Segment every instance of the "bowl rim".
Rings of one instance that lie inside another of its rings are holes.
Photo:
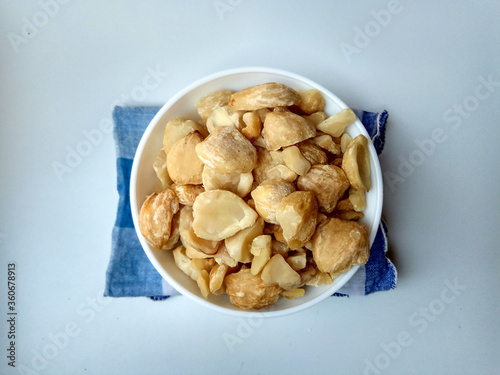
[[[336,292],[346,284],[358,270],[361,266],[354,266],[344,274],[343,278],[333,287],[322,294],[308,301],[296,306],[274,311],[233,310],[217,305],[199,297],[190,292],[169,275],[152,252],[147,242],[138,229],[138,213],[136,194],[136,186],[140,160],[147,142],[156,125],[166,112],[180,99],[197,87],[216,79],[238,74],[265,73],[279,75],[302,82],[334,98],[342,108],[349,108],[342,100],[329,90],[316,82],[295,73],[280,69],[255,66],[249,66],[224,70],[213,73],[196,80],[179,91],[168,100],[155,115],[148,125],[142,136],[135,153],[130,177],[129,196],[134,228],[144,251],[149,260],[162,277],[175,289],[183,295],[215,311],[241,318],[270,318],[284,316],[304,310],[322,301]],[[377,179],[378,190],[377,201],[378,205],[375,209],[373,228],[378,228],[380,223],[383,203],[383,180],[378,156],[368,133],[359,119],[357,119],[361,124],[361,132],[368,138],[370,151],[374,156],[375,162],[373,166],[375,173],[372,177]],[[374,243],[372,239],[370,246]]]

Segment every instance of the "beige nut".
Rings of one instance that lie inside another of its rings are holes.
[[[370,252],[367,229],[361,224],[354,221],[348,221],[335,218],[331,218],[318,225],[312,240],[312,248],[313,257],[320,271],[329,273],[333,278],[349,270],[352,266],[365,264],[368,260]]]
[[[220,173],[232,174],[241,173],[247,173],[252,171],[256,164],[257,160],[257,152],[255,148],[235,127],[221,126],[214,129],[213,133],[208,136],[205,140],[196,146],[196,152],[204,164],[209,167]]]
[[[258,218],[258,214],[244,202],[242,198],[231,192],[223,190],[210,190],[199,195],[196,199],[193,206],[193,221],[192,226],[196,235],[207,240],[218,241],[225,239],[248,227],[252,226]]]
[[[310,138],[313,138],[316,134],[316,129],[311,123],[302,117],[289,111],[274,111],[266,115],[262,132],[266,141],[267,146],[269,150],[277,150],[283,147],[290,146]]]
[[[348,133],[344,133],[341,137],[341,143],[340,141],[341,151],[343,153],[345,153],[347,149],[347,147],[352,140],[352,138]]]
[[[256,112],[247,112],[243,115],[242,119],[246,126],[241,130],[242,134],[249,140],[252,142],[254,141],[261,135],[262,123],[259,116]]]
[[[186,136],[190,133],[197,131],[204,137],[208,135],[207,130],[205,126],[183,117],[178,117],[168,122],[165,128],[163,142],[163,149],[167,155],[174,144],[178,141]]]
[[[267,179],[276,179],[281,180],[287,182],[294,182],[297,178],[298,176],[299,175],[285,165],[278,165],[273,167],[267,171]]]
[[[260,184],[264,181],[272,178],[270,171],[276,166],[285,164],[281,156],[281,153],[270,151],[265,148],[260,148],[260,146],[257,150],[257,164],[253,171],[254,180],[256,184]]]
[[[214,293],[215,295],[220,290],[223,285],[225,276],[226,276],[228,270],[228,266],[223,264],[223,265],[216,264],[211,270],[209,276],[209,286],[210,292]]]
[[[232,95],[229,101],[229,106],[236,110],[250,111],[265,108],[284,107],[300,104],[301,97],[298,92],[283,84],[271,82],[246,88],[233,94]]]
[[[254,201],[256,210],[265,221],[269,223],[278,224],[276,217],[276,210],[282,199],[294,191],[296,190],[293,184],[279,180],[266,180],[251,192],[251,195]]]
[[[297,288],[301,282],[301,278],[299,274],[286,262],[282,255],[276,253],[267,263],[262,270],[261,277],[264,282],[269,285],[277,284],[285,290]]]
[[[140,210],[139,215],[139,227],[142,234],[150,245],[157,249],[171,249],[173,245],[170,240],[172,233],[172,225],[174,216],[179,210],[179,200],[172,190],[168,189],[159,193],[154,193],[147,197]]]
[[[299,149],[302,155],[309,161],[311,165],[322,164],[328,164],[328,159],[327,155],[323,149],[312,140],[307,140],[302,142],[301,142],[296,145]]]
[[[214,260],[219,264],[222,265],[226,265],[229,267],[234,267],[238,266],[238,261],[232,258],[229,254],[226,247],[224,242],[223,241],[217,252],[214,256]]]
[[[328,213],[333,211],[338,201],[349,187],[349,182],[343,170],[333,165],[314,165],[307,174],[298,178],[297,185],[300,190],[314,192],[318,201],[319,206],[323,208]]]
[[[299,249],[305,245],[311,238],[316,228],[316,223],[318,211],[318,206],[314,192],[310,191],[296,191],[283,198],[276,210],[276,218],[283,230],[283,236],[289,247],[293,250]]]
[[[196,146],[202,142],[203,138],[199,132],[195,131],[182,138],[173,145],[167,155],[167,167],[169,175],[174,182],[178,184],[192,184],[197,185],[202,183],[202,178],[203,164],[197,155],[195,150]]]
[[[290,146],[283,149],[282,156],[286,166],[296,173],[298,175],[305,175],[311,167],[311,163],[303,156],[300,150],[297,146]]]
[[[302,116],[317,128],[317,125],[328,118],[328,117],[323,111],[319,111],[311,114],[312,115]]]
[[[193,268],[191,264],[191,260],[186,254],[186,248],[181,245],[174,249],[173,252],[174,261],[177,267],[180,269],[193,280],[196,281],[199,273],[199,270]]]
[[[345,109],[331,116],[317,125],[317,129],[334,137],[340,137],[344,131],[346,127],[355,121],[357,117],[351,109]]]
[[[193,205],[194,201],[198,195],[205,191],[204,187],[201,185],[189,185],[191,184],[186,185],[172,184],[170,187],[176,194],[179,199],[180,204],[191,206]]]
[[[279,298],[279,296],[283,289],[277,285],[268,285],[258,276],[251,273],[250,269],[246,267],[242,267],[240,271],[227,275],[224,280],[226,287],[227,294],[229,295],[231,303],[239,308],[257,310],[273,305]]]
[[[228,174],[220,173],[209,167],[205,166],[202,175],[203,184],[206,190],[215,190],[219,189],[223,190],[227,190],[232,192],[243,198],[250,192],[253,182],[253,176],[251,172],[246,173]]]
[[[264,227],[264,220],[259,217],[252,226],[241,230],[232,236],[226,238],[224,242],[228,253],[230,257],[242,263],[247,263],[251,262],[253,257],[250,251],[253,239],[260,235],[262,235]]]
[[[191,247],[207,255],[214,255],[218,250],[222,242],[217,241],[213,241],[201,238],[196,235],[192,227],[193,223],[193,208],[189,206],[183,206],[180,212],[180,220],[179,227],[181,240],[184,246],[187,248]]]
[[[288,299],[292,299],[301,297],[305,295],[305,289],[301,288],[295,288],[297,289],[292,289],[282,292],[282,296]]]
[[[315,144],[328,151],[332,154],[335,155],[340,155],[341,153],[341,146],[334,142],[334,141],[330,135],[326,134],[322,134],[314,138],[313,141]]]
[[[196,107],[201,118],[205,122],[213,111],[218,108],[223,106],[228,105],[230,96],[234,93],[234,91],[228,90],[218,90],[214,91],[203,97],[196,103]]]
[[[312,114],[316,112],[323,111],[326,103],[324,98],[320,91],[316,89],[309,89],[311,90],[299,91],[301,97],[301,101],[299,107],[302,111],[308,114]]]
[[[343,158],[342,167],[346,174],[351,184],[355,189],[367,191],[371,190],[370,165],[370,158],[368,146],[368,141],[366,137],[362,135],[359,135],[349,143]]]
[[[153,167],[162,187],[161,191],[162,190],[168,189],[173,182],[168,173],[166,159],[166,154],[163,147],[158,153],[153,165]]]
[[[349,190],[349,200],[352,204],[355,211],[360,212],[364,211],[366,208],[366,191],[364,190],[356,189],[352,187]]]
[[[250,251],[254,256],[252,260],[251,267],[251,273],[255,275],[259,274],[269,260],[271,256],[271,249],[272,237],[269,235],[261,235],[254,238],[252,242]]]
[[[295,254],[291,255],[286,258],[287,263],[296,271],[302,270],[306,267],[307,263],[307,255],[306,250],[302,249],[299,249]]]
[[[216,109],[211,113],[206,122],[207,130],[211,135],[216,127],[223,126],[232,126],[240,131],[243,127],[242,117],[243,113],[239,111],[235,111],[227,106],[223,106]]]

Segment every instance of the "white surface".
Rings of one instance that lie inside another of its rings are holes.
[[[27,373],[34,366],[47,374],[126,374],[149,373],[332,374],[377,373],[366,364],[376,362],[385,374],[499,374],[499,248],[499,110],[500,86],[476,92],[485,99],[471,99],[484,76],[500,81],[499,2],[403,2],[385,27],[376,28],[372,12],[388,8],[388,1],[218,1],[71,2],[62,6],[15,51],[8,39],[9,32],[21,35],[25,19],[44,23],[39,2],[0,1],[0,170],[1,182],[0,245],[1,249],[0,348],[7,348],[7,263],[17,262],[17,369],[8,368],[5,354],[0,361],[1,374]],[[248,65],[270,66],[295,72],[323,84],[353,108],[390,111],[386,148],[381,158],[382,170],[396,173],[401,159],[417,156],[415,141],[429,138],[440,127],[446,138],[392,191],[386,187],[383,212],[388,223],[392,257],[399,270],[399,286],[393,291],[346,299],[329,298],[310,309],[288,317],[250,322],[219,314],[182,297],[156,303],[145,298],[101,299],[117,200],[115,188],[115,154],[112,136],[107,133],[85,158],[59,181],[51,166],[54,161],[64,163],[68,147],[75,148],[85,137],[81,131],[98,129],[100,123],[110,119],[113,102],[133,93],[125,104],[162,104],[179,89],[199,78],[219,70]],[[353,44],[357,28],[369,28],[374,36],[348,62],[342,52],[341,43]],[[447,123],[442,117],[452,105],[465,101],[476,109]],[[167,75],[158,77],[159,84],[142,98],[141,85],[154,86],[146,74],[157,66]],[[446,283],[455,281],[466,287],[453,298]],[[232,4],[220,18],[214,4]],[[60,338],[60,350],[50,344],[54,335]],[[75,334],[67,340],[62,339],[65,328]],[[230,336],[239,338],[232,346],[225,343]],[[405,347],[390,343],[399,340]]]
[[[226,295],[212,296],[208,299],[204,298],[198,286],[176,266],[172,252],[158,250],[150,246],[139,230],[138,218],[141,207],[148,195],[155,190],[158,178],[151,167],[155,162],[158,151],[162,146],[166,122],[181,115],[197,120],[199,116],[196,110],[196,104],[199,99],[211,92],[223,88],[237,91],[266,82],[279,82],[299,90],[317,89],[322,92],[326,103],[324,111],[328,114],[333,114],[348,107],[338,97],[322,86],[304,77],[283,70],[258,67],[243,67],[221,71],[198,80],[177,93],[159,110],[145,131],[136,151],[130,177],[130,203],[133,221],[142,247],[156,269],[168,283],[181,293],[204,305],[217,311],[245,318],[261,317],[266,318],[276,317],[297,312],[316,304],[338,291],[358,270],[359,266],[354,267],[344,274],[337,277],[331,285],[307,288],[305,297],[293,299],[280,298],[277,302],[268,308],[257,311],[245,311],[232,305]],[[368,230],[370,245],[374,241],[380,222],[383,203],[383,186],[381,169],[373,143],[369,142],[372,187],[366,195],[366,203],[367,207],[361,220]],[[359,119],[345,129],[352,138],[362,134],[369,139],[369,135]]]

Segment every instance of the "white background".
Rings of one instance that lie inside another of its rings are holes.
[[[375,374],[381,369],[388,374],[499,374],[500,202],[499,186],[500,4],[494,1],[436,1],[402,2],[383,27],[375,19],[389,5],[388,1],[252,1],[248,0],[196,1],[74,1],[44,10],[38,1],[0,1],[0,296],[0,373],[79,374],[191,373],[196,374]],[[114,140],[110,133],[78,165],[58,178],[52,164],[65,162],[68,147],[74,148],[84,139],[83,130],[98,129],[100,122],[111,119],[112,105],[123,95],[137,94],[149,67],[165,73],[157,88],[124,100],[124,104],[161,105],[184,86],[208,74],[224,69],[253,65],[285,69],[311,78],[333,91],[351,107],[375,111],[387,109],[390,114],[385,150],[381,158],[382,171],[401,175],[392,190],[385,186],[384,216],[388,223],[392,258],[400,272],[396,290],[346,299],[332,298],[292,316],[258,322],[250,330],[243,320],[215,313],[181,296],[160,303],[144,298],[103,299],[102,295],[117,204]],[[17,263],[16,370],[7,366],[7,263]],[[427,139],[440,127],[446,138],[424,156],[414,142]],[[463,285],[451,303],[447,282]],[[454,105],[467,106],[462,115],[446,120]],[[410,159],[419,164],[414,170],[398,171]],[[480,77],[498,82],[489,89],[481,86]],[[342,52],[347,43],[358,49],[351,55]],[[242,339],[228,346],[224,338],[232,335]],[[55,351],[50,337],[60,337],[60,348]],[[357,30],[372,34],[364,42]],[[26,24],[34,22],[41,26],[31,31]],[[62,340],[67,328],[74,336]],[[217,14],[215,5],[227,5]]]

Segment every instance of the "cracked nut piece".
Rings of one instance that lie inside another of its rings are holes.
[[[306,119],[312,124],[316,127],[318,127],[316,126],[327,118],[327,115],[322,111],[318,111],[320,112],[311,113],[313,114],[306,116],[302,116]]]
[[[348,145],[352,140],[352,138],[348,133],[344,133],[341,137],[341,143],[340,141],[341,151],[343,153],[345,153]]]
[[[313,140],[314,143],[334,155],[340,155],[341,151],[341,146],[334,142],[331,136],[327,134],[316,136]]]
[[[281,156],[281,153],[273,151],[270,151],[265,148],[258,147],[257,152],[257,164],[253,171],[254,181],[255,179],[256,184],[261,184],[264,180],[274,178],[270,176],[272,168],[281,165],[285,164]]]
[[[291,169],[284,165],[278,165],[274,167],[273,167],[267,171],[267,175],[268,179],[276,179],[281,180],[287,182],[293,182],[297,179],[298,175],[293,171]]]
[[[319,90],[315,89],[310,89],[303,91],[298,91],[301,97],[301,101],[299,107],[302,111],[308,114],[312,114],[316,112],[323,111],[326,104],[325,100],[323,96]]]
[[[349,200],[352,204],[354,210],[358,212],[363,212],[366,208],[366,194],[365,190],[361,190],[357,189],[351,187],[349,190]]]
[[[202,185],[186,185],[172,184],[170,187],[176,194],[179,199],[179,202],[184,205],[192,206],[196,197],[200,194],[205,191]]]
[[[229,254],[226,247],[224,242],[223,241],[217,252],[214,256],[214,260],[220,265],[226,265],[229,267],[237,267],[238,265],[238,261],[232,258]]]
[[[196,235],[204,239],[215,241],[220,241],[235,234],[241,230],[252,226],[258,218],[258,214],[244,202],[242,198],[231,192],[223,190],[210,190],[199,195],[196,199],[193,206],[193,221],[192,226]]]
[[[264,267],[261,274],[261,278],[265,283],[270,285],[277,284],[285,290],[297,288],[301,282],[301,278],[299,274],[286,262],[282,255],[276,253],[267,263]]]
[[[356,120],[356,116],[352,110],[347,108],[331,116],[322,122],[317,125],[317,129],[334,137],[340,137],[344,131],[346,127],[352,123]]]
[[[168,172],[172,180],[177,184],[190,184],[197,185],[202,183],[202,179],[203,163],[198,157],[195,149],[198,144],[203,141],[203,138],[199,132],[195,131],[182,138],[173,145],[167,155],[167,166]]]
[[[276,217],[276,209],[284,197],[295,191],[295,188],[293,184],[284,181],[271,179],[263,182],[250,193],[254,201],[256,210],[258,213],[267,223],[278,224]]]
[[[283,198],[276,210],[276,218],[283,230],[283,236],[289,247],[293,250],[299,249],[305,245],[311,238],[315,231],[318,211],[318,207],[315,195],[312,191],[296,191]]]
[[[187,248],[191,247],[207,255],[214,255],[218,250],[221,244],[219,241],[213,241],[201,238],[196,235],[194,231],[192,226],[193,220],[193,211],[192,207],[188,206],[183,206],[180,212],[180,219],[179,228],[181,240],[184,246]]]
[[[368,141],[366,137],[362,135],[359,135],[349,143],[343,158],[342,167],[346,174],[351,184],[355,189],[367,191],[371,190],[370,167],[370,158],[368,146]]]
[[[250,251],[254,256],[252,260],[251,267],[251,273],[255,275],[259,274],[262,270],[265,265],[269,260],[271,256],[271,249],[272,237],[269,235],[261,235],[254,238],[252,242]]]
[[[282,156],[285,163],[287,167],[293,171],[298,175],[305,175],[311,167],[311,163],[303,156],[300,150],[297,146],[290,146],[285,148],[282,152]]]
[[[230,126],[234,127],[239,130],[243,129],[242,128],[242,113],[233,110],[227,106],[223,106],[216,109],[211,113],[206,122],[208,132],[212,134],[216,127],[223,126]]]
[[[218,108],[223,106],[228,105],[230,96],[234,93],[234,91],[228,90],[218,90],[214,91],[203,97],[196,103],[196,107],[200,116],[203,121],[207,121],[208,118],[213,111]]]
[[[256,112],[247,112],[243,115],[242,119],[246,126],[241,130],[242,134],[248,139],[252,142],[256,140],[260,136],[262,127],[262,122],[259,116]]]
[[[172,233],[172,225],[174,216],[179,210],[179,201],[175,193],[172,190],[168,189],[159,193],[154,193],[147,197],[140,210],[139,217],[139,227],[142,234],[150,245],[157,249],[169,249],[173,247],[170,240]],[[172,247],[167,247],[171,245]]]
[[[182,245],[174,249],[173,252],[174,261],[177,267],[180,269],[193,280],[196,281],[198,277],[199,273],[199,269],[194,268],[191,262],[192,258],[191,260],[186,254],[186,248]]]
[[[183,138],[192,132],[197,131],[204,137],[208,135],[207,130],[205,126],[183,117],[178,117],[168,122],[165,128],[164,136],[163,141],[163,149],[167,155],[174,144],[179,140]]]
[[[167,160],[165,151],[162,148],[157,155],[153,167],[157,176],[160,181],[163,190],[168,189],[173,182],[168,173],[166,160]]]
[[[202,175],[203,184],[206,190],[216,190],[218,189],[231,191],[241,197],[245,197],[251,190],[253,182],[253,176],[251,172],[234,174],[226,174],[220,173],[209,167],[205,166]]]
[[[333,278],[349,270],[352,266],[365,264],[368,260],[370,252],[367,229],[360,223],[353,221],[348,221],[335,218],[330,218],[321,223],[318,227],[312,239],[312,251],[314,260],[318,268],[322,272],[329,273]]]
[[[308,140],[301,142],[296,145],[299,149],[302,155],[309,161],[311,165],[320,164],[328,164],[328,159],[327,154],[323,151],[321,147],[312,140]]]
[[[252,242],[257,236],[262,235],[264,227],[264,220],[259,217],[253,225],[247,228],[241,230],[234,235],[225,239],[225,246],[230,257],[241,263],[248,263],[252,261],[252,255],[250,251],[251,249]]]
[[[233,94],[232,95],[229,101],[229,106],[236,110],[252,111],[264,108],[285,107],[299,104],[301,100],[301,96],[298,92],[283,84],[271,82],[246,88]]]
[[[281,111],[274,111],[267,114],[264,122],[263,133],[268,149],[275,151],[283,147],[290,146],[310,138],[313,138],[316,134],[316,129],[309,121],[298,115],[286,110]]]
[[[279,296],[283,289],[277,285],[267,285],[259,276],[253,275],[248,267],[242,267],[240,271],[227,275],[224,280],[226,287],[226,291],[230,298],[231,303],[237,307],[244,309],[258,310],[274,304],[279,298]]]
[[[218,294],[223,285],[225,276],[226,276],[228,270],[228,266],[226,265],[221,265],[217,264],[215,265],[214,265],[210,272],[209,277],[209,287],[210,291],[214,294]]]
[[[257,151],[250,141],[245,138],[238,130],[233,127],[227,126],[221,126],[214,129],[213,133],[208,136],[205,140],[196,146],[196,152],[204,164],[209,167],[220,173],[233,174],[251,172],[257,162]]]
[[[333,211],[338,201],[349,187],[349,181],[342,169],[333,165],[313,165],[307,174],[298,178],[297,185],[300,190],[314,192],[318,201],[319,206],[323,208],[328,213]]]
[[[284,291],[282,294],[282,296],[288,299],[292,299],[297,298],[304,296],[305,292],[305,289],[301,288],[295,288],[297,289],[292,289]]]

